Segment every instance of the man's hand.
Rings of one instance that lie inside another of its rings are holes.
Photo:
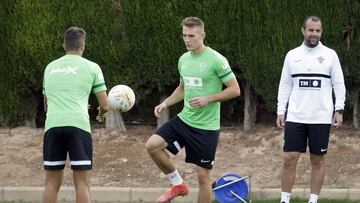
[[[199,96],[201,97],[196,97],[189,101],[189,105],[192,107],[199,107],[206,106],[209,102],[209,97],[207,96]]]
[[[284,128],[285,126],[285,116],[283,115],[278,115],[277,118],[276,123],[279,128]]]
[[[163,110],[167,108],[167,104],[164,102],[161,103],[154,108],[154,115],[158,118],[160,118],[160,115]]]
[[[96,108],[98,109],[98,116],[97,114],[96,120],[101,123],[102,122],[105,120],[106,115],[106,111],[102,111],[100,107]]]
[[[342,125],[343,119],[343,115],[341,113],[337,112],[335,112],[333,120],[333,124],[331,124],[337,128],[341,127]]]

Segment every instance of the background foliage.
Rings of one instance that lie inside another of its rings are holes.
[[[47,63],[65,54],[62,47],[63,32],[69,27],[75,25],[84,28],[87,32],[86,50],[84,57],[96,62],[102,67],[108,88],[118,84],[127,84],[135,90],[137,98],[137,106],[129,113],[125,114],[125,119],[146,122],[153,122],[152,109],[158,103],[161,96],[170,94],[178,84],[177,60],[182,53],[186,51],[182,41],[180,22],[185,16],[197,16],[203,19],[206,25],[206,44],[227,57],[241,85],[244,80],[249,82],[259,101],[260,114],[268,112],[273,116],[276,108],[277,88],[283,61],[287,51],[300,45],[303,39],[300,29],[305,15],[319,15],[322,19],[324,30],[321,42],[337,51],[344,69],[348,92],[360,90],[360,79],[360,39],[358,35],[360,3],[354,0],[337,1],[307,0],[280,1],[264,0],[230,0],[226,1],[216,0],[95,0],[84,2],[80,0],[66,0],[62,1],[52,0],[1,0],[0,5],[0,39],[2,45],[0,49],[0,86],[2,98],[0,102],[0,120],[4,123],[13,125],[22,124],[26,119],[35,120],[38,126],[42,126],[45,114],[42,105],[42,75]],[[243,98],[223,103],[222,110],[224,121],[228,123],[238,123],[242,116]],[[347,49],[342,32],[343,24],[352,24],[351,36],[352,40],[351,48]],[[96,100],[91,96],[92,114],[96,111]],[[180,110],[181,104],[173,108],[173,114]]]

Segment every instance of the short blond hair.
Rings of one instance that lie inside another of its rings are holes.
[[[181,26],[192,27],[202,27],[200,28],[204,29],[204,23],[200,18],[196,17],[187,17],[182,20]]]

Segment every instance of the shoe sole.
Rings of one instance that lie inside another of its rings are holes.
[[[187,194],[180,194],[176,196],[170,200],[168,200],[164,202],[157,201],[157,203],[168,203],[173,200],[177,197],[181,197],[179,196],[184,197],[186,197],[187,196],[189,192],[185,193]]]

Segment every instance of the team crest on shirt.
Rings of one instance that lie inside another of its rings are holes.
[[[317,58],[319,63],[322,64],[323,63],[325,59],[321,56]]]
[[[199,67],[199,69],[202,73],[203,72],[207,71],[208,68],[206,64],[205,63],[201,63]]]

